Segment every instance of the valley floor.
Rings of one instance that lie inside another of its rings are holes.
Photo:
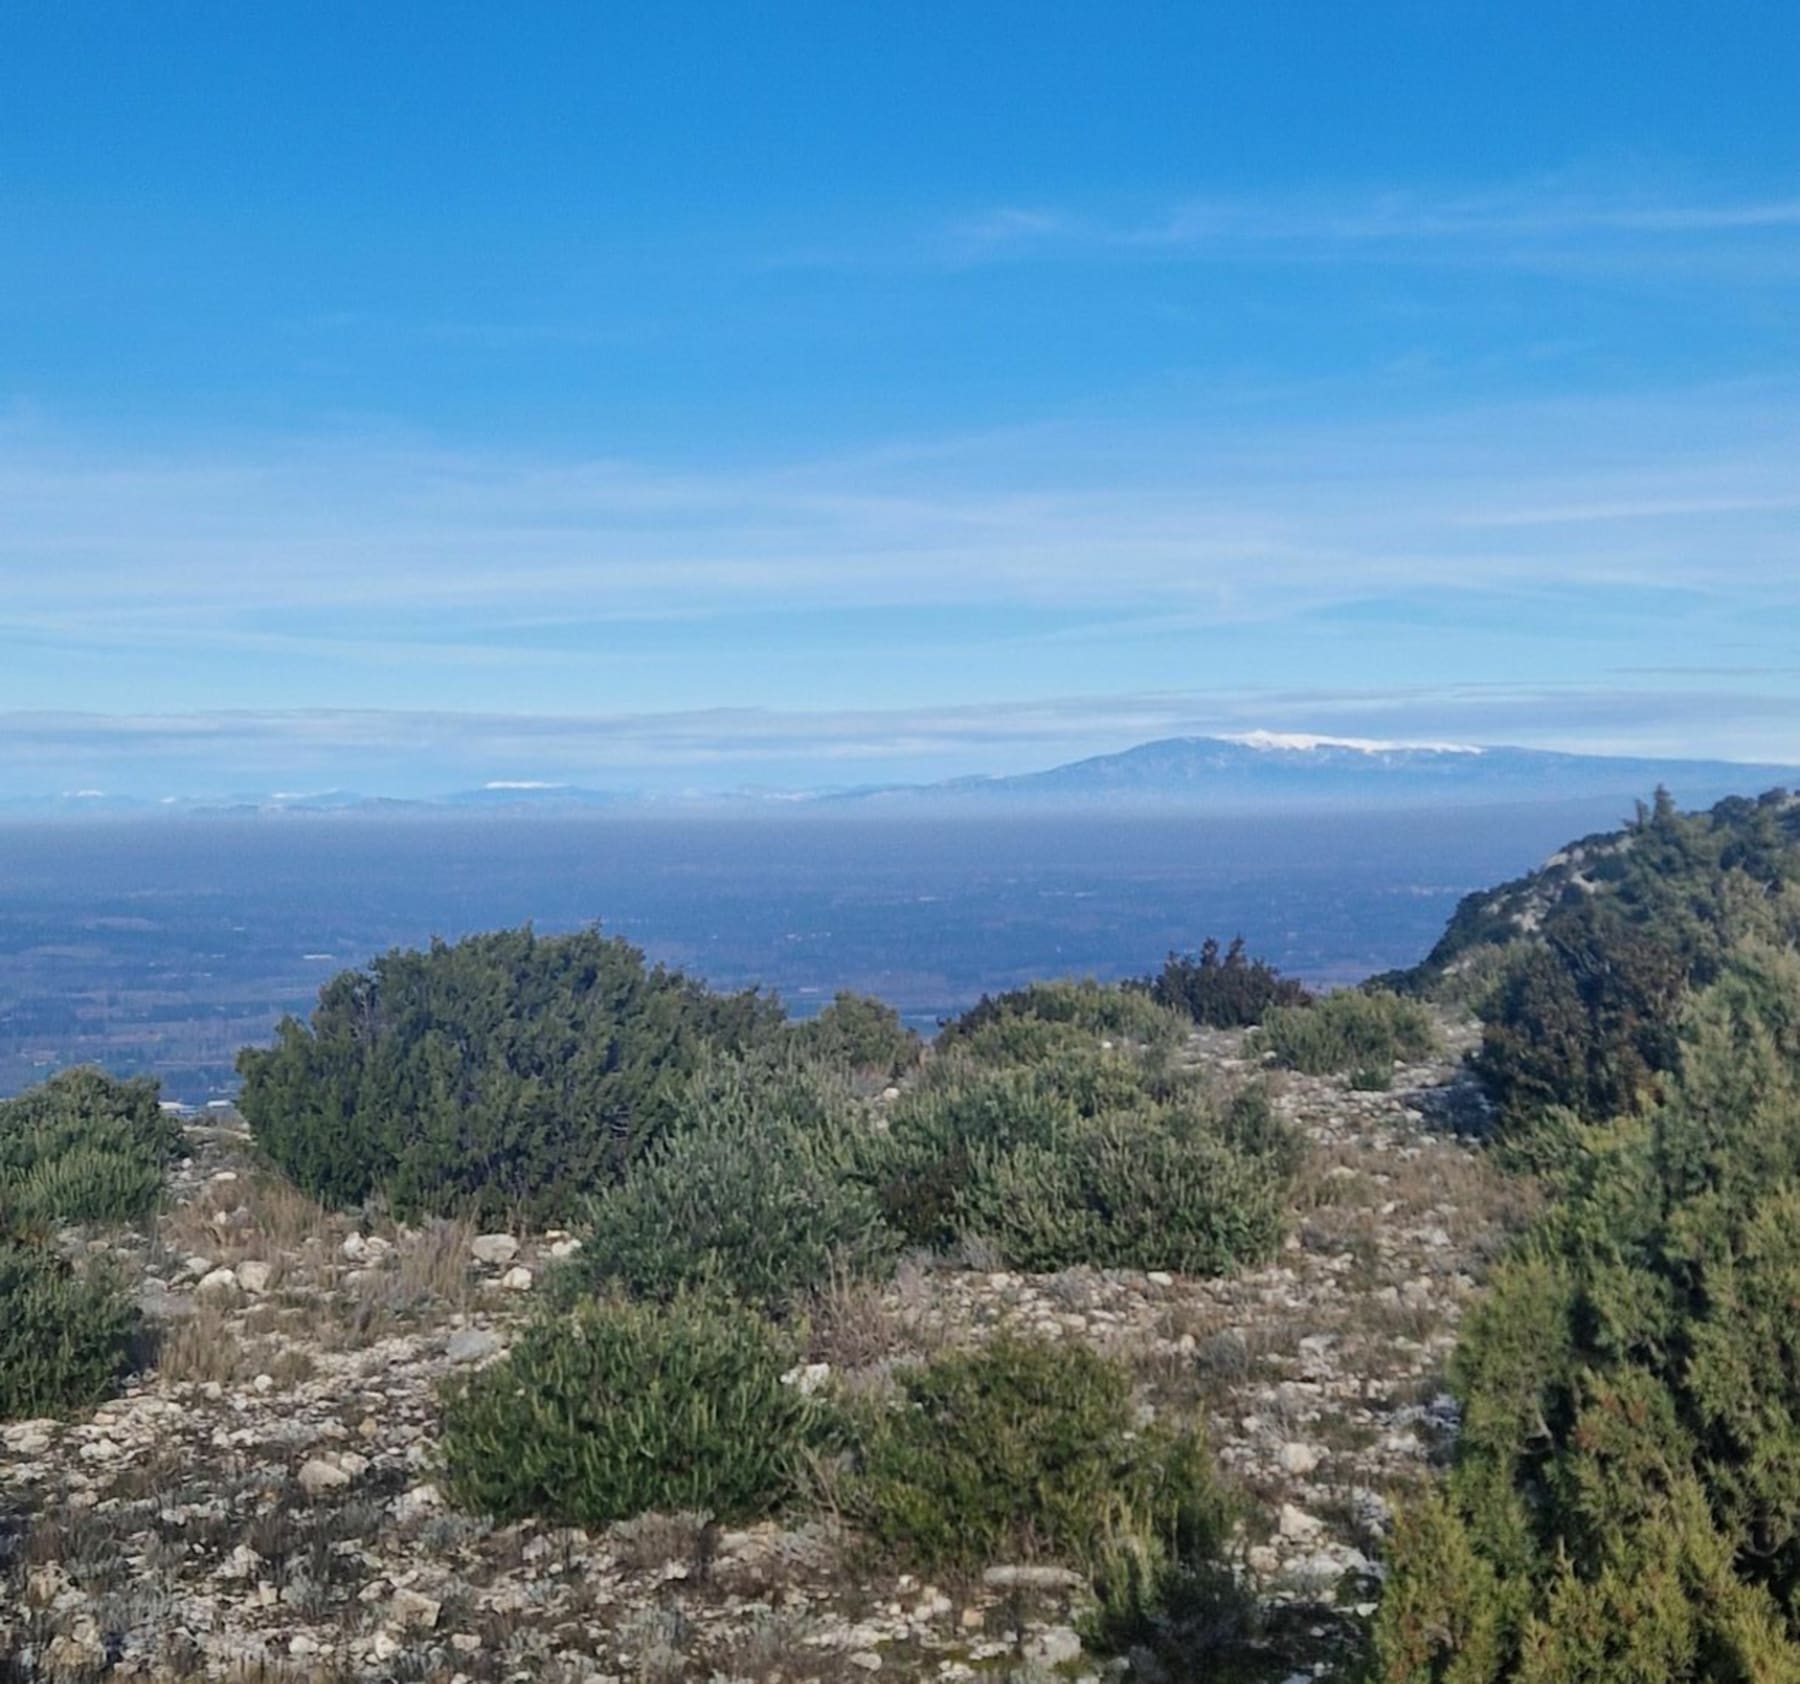
[[[464,1226],[360,1229],[255,1169],[245,1136],[199,1129],[155,1235],[103,1240],[144,1276],[143,1303],[168,1328],[158,1365],[85,1420],[7,1425],[0,1468],[0,1678],[592,1680],[948,1678],[1016,1668],[1099,1674],[1080,1652],[1072,1577],[1038,1564],[998,1565],[977,1582],[932,1584],[870,1565],[828,1520],[723,1532],[694,1516],[652,1517],[591,1534],[531,1526],[492,1527],[445,1507],[432,1481],[436,1387],[447,1374],[504,1350],[567,1236],[478,1236]],[[1007,1326],[1096,1345],[1130,1363],[1149,1411],[1205,1414],[1216,1452],[1258,1516],[1244,1559],[1271,1605],[1270,1676],[1330,1671],[1371,1600],[1380,1538],[1391,1503],[1441,1458],[1457,1427],[1443,1372],[1461,1314],[1505,1235],[1525,1216],[1519,1185],[1499,1176],[1473,1146],[1481,1100],[1459,1071],[1457,1028],[1444,1061],[1399,1071],[1393,1092],[1351,1092],[1341,1081],[1282,1076],[1278,1102],[1311,1142],[1288,1246],[1274,1264],[1222,1281],[1081,1270],[1034,1277],[962,1265],[909,1265],[882,1291],[848,1289],[822,1306],[802,1382],[867,1385],[908,1356]],[[1196,1037],[1195,1059],[1242,1075],[1240,1036]]]

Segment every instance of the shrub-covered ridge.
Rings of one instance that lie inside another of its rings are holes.
[[[1376,1625],[1379,1676],[1393,1684],[1800,1680],[1800,1156],[1800,919],[1792,804],[1773,798],[1688,818],[1661,801],[1618,838],[1581,845],[1584,880],[1512,943],[1508,973],[1488,1000],[1480,1068],[1502,1101],[1508,1161],[1533,1168],[1553,1195],[1545,1216],[1498,1272],[1454,1364],[1463,1417],[1455,1466],[1441,1495],[1416,1507],[1396,1533],[1390,1582]]]

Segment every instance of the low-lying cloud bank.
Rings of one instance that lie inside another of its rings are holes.
[[[574,716],[387,710],[226,711],[128,715],[46,712],[0,713],[0,798],[94,791],[135,797],[299,794],[334,789],[410,797],[485,786],[561,784],[643,791],[719,791],[748,786],[806,789],[1038,768],[1160,737],[1285,732],[1412,742],[1506,743],[1598,753],[1791,761],[1800,742],[1800,707],[1789,697],[1699,687],[1623,690],[1593,688],[1529,689],[1476,685],[1454,690],[1398,689],[1335,695],[1314,691],[1266,691],[1253,696],[1192,693],[1050,698],[1012,704],[883,710],[710,709],[681,712]]]

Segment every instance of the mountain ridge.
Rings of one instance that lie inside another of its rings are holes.
[[[1308,806],[1399,807],[1462,803],[1645,797],[1665,785],[1684,806],[1704,806],[1733,793],[1800,784],[1800,766],[1654,756],[1616,756],[1442,741],[1408,742],[1314,734],[1255,731],[1161,738],[1028,772],[977,774],[942,780],[787,790],[752,788],[707,792],[653,793],[533,779],[501,779],[435,796],[399,797],[334,789],[313,793],[136,799],[92,790],[0,801],[0,813],[15,817],[512,814],[801,813],[1148,809],[1242,811]]]

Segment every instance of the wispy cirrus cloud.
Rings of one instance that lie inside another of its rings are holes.
[[[1684,388],[1634,397],[1440,407],[1412,416],[1300,422],[1230,405],[1176,422],[1072,421],[889,449],[714,470],[452,448],[376,435],[191,445],[181,451],[120,450],[22,425],[0,430],[0,570],[7,580],[0,623],[10,634],[152,642],[214,635],[272,648],[317,637],[393,650],[436,641],[479,658],[493,652],[495,630],[579,621],[683,620],[745,610],[1013,603],[1095,610],[1152,607],[1234,622],[1398,588],[1515,589],[1581,584],[1800,593],[1799,392],[1776,383]],[[436,635],[395,640],[391,630],[416,621]]]
[[[944,257],[961,261],[1064,257],[1172,257],[1273,262],[1317,258],[1460,262],[1476,255],[1495,261],[1594,260],[1609,254],[1682,259],[1704,245],[1733,248],[1746,257],[1793,258],[1800,236],[1800,191],[1736,197],[1695,195],[1640,185],[1603,187],[1554,178],[1476,192],[1436,193],[1413,188],[1251,197],[1198,194],[1131,211],[1053,205],[1003,205],[944,223],[933,246]],[[1792,280],[1792,264],[1776,261],[1767,270],[1770,280]]]
[[[1626,396],[1341,406],[1312,419],[1291,394],[1225,393],[1177,418],[1089,417],[725,465],[464,448],[381,430],[123,448],[21,416],[0,428],[0,711],[57,708],[208,723],[94,738],[12,729],[9,753],[34,761],[45,787],[108,786],[136,752],[188,787],[232,774],[280,788],[349,781],[396,789],[513,776],[740,775],[809,783],[811,762],[917,772],[988,769],[982,744],[1024,745],[1025,721],[1043,719],[1040,761],[1175,729],[1284,727],[1376,736],[1510,736],[1504,711],[1463,719],[1458,684],[1509,684],[1569,702],[1555,740],[1574,747],[1650,733],[1664,750],[1781,757],[1774,736],[1800,728],[1800,686],[1779,672],[1800,631],[1800,391],[1771,380],[1676,387]],[[1580,675],[1686,664],[1742,673],[1704,687],[1684,678],[1623,691],[1612,713],[1579,694]],[[1093,702],[1074,714],[1015,702],[1069,691],[1129,698],[1116,724]],[[1406,671],[1424,699],[1396,726],[1374,694]],[[1212,710],[1141,708],[1146,690],[1188,693],[1209,686]],[[770,718],[850,722],[783,735]]]

